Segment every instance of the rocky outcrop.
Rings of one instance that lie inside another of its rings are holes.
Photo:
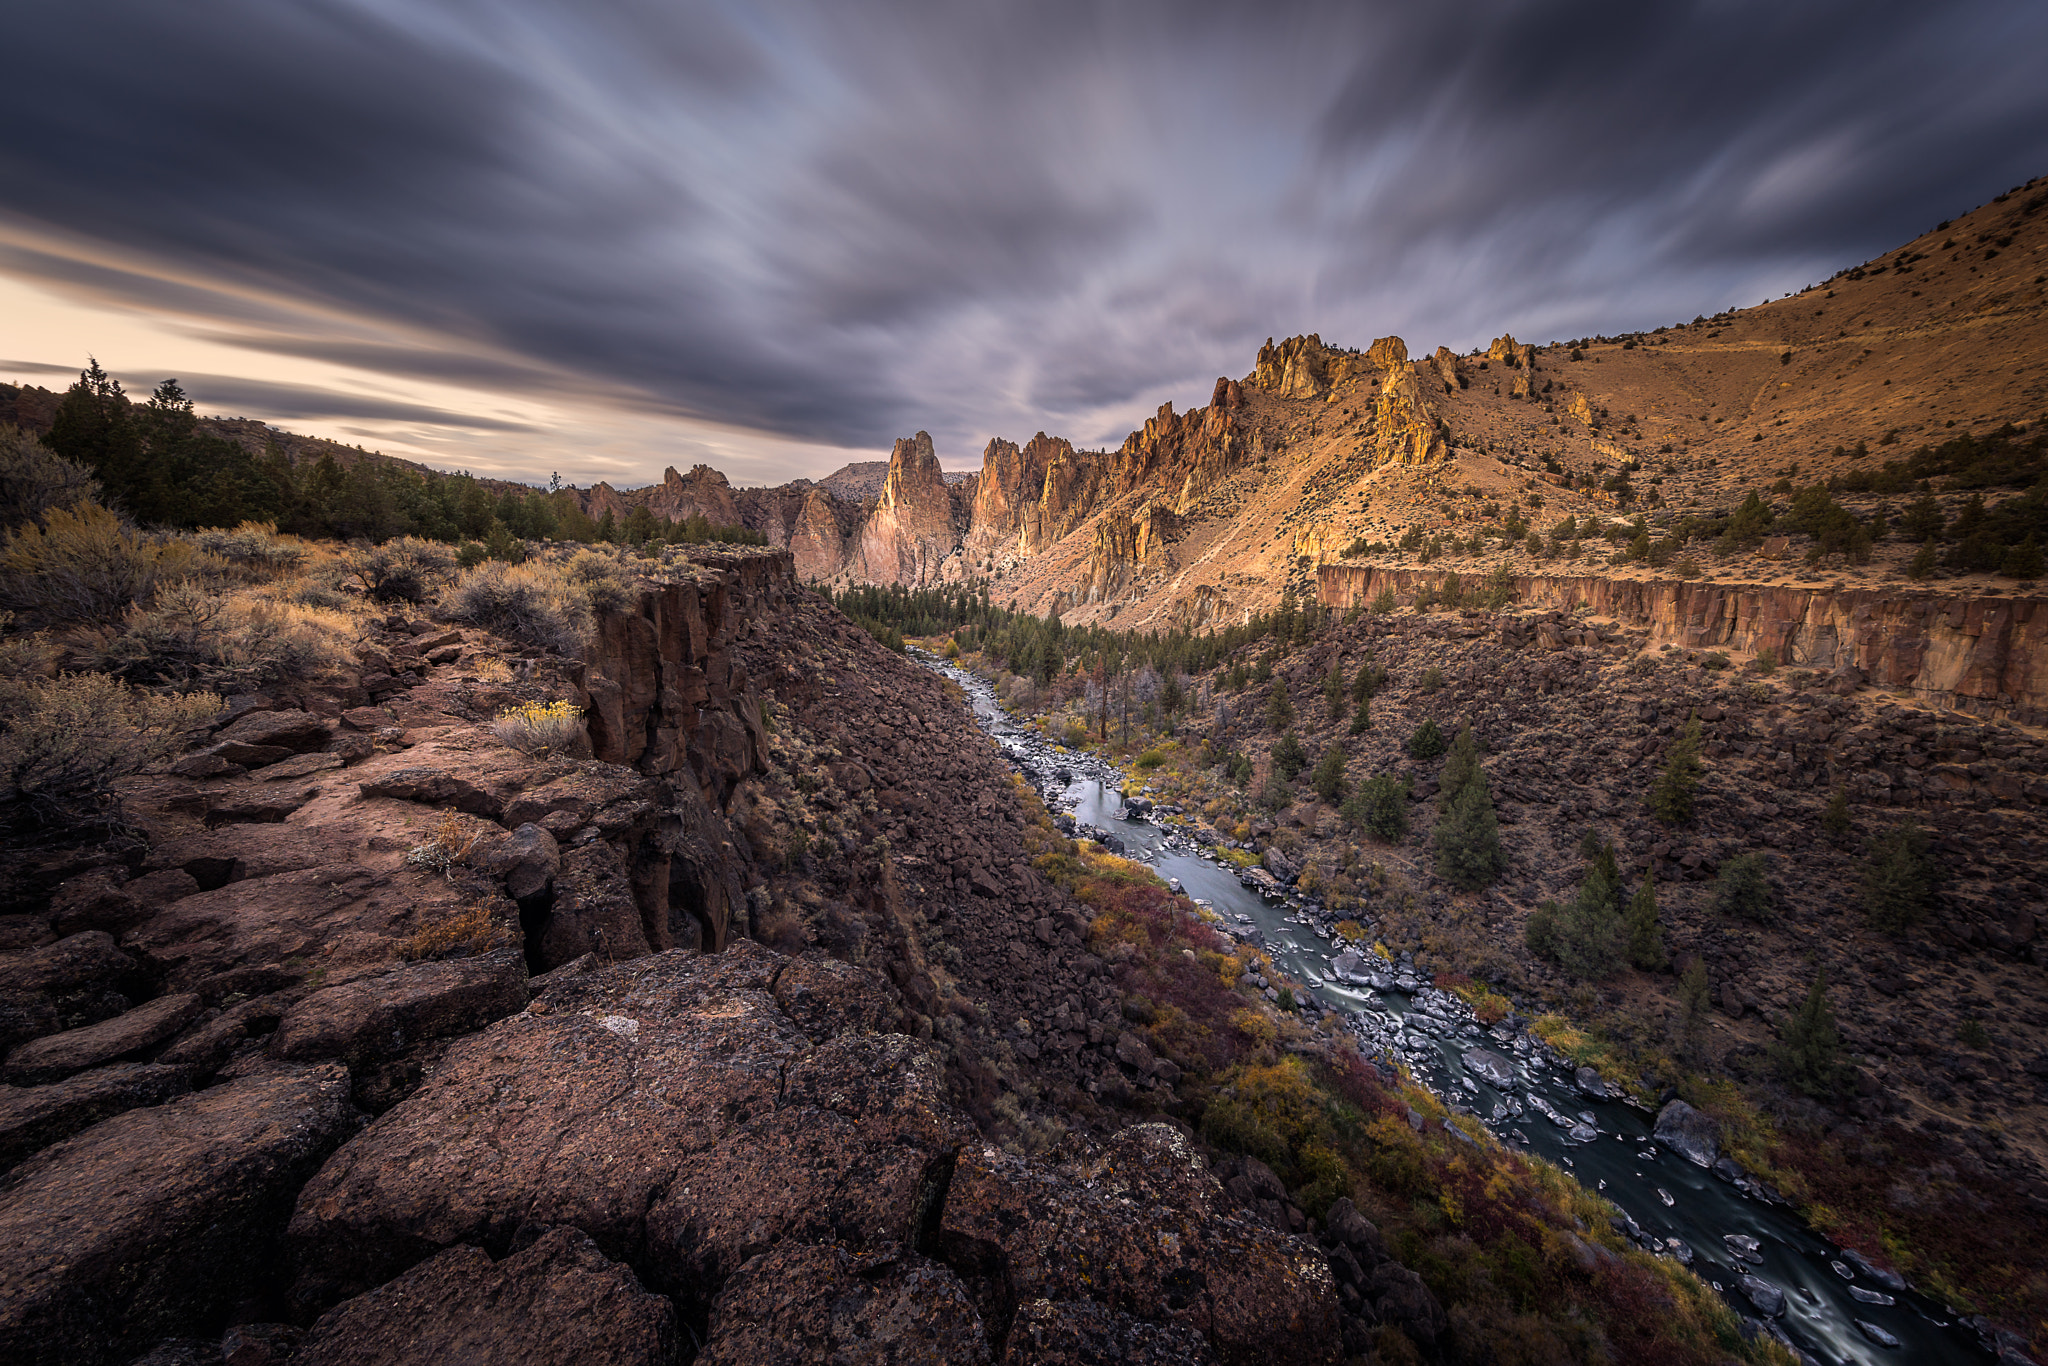
[[[741,524],[742,517],[730,483],[724,473],[705,465],[695,465],[687,477],[679,475],[673,466],[665,468],[662,482],[646,493],[646,504],[651,512],[672,521],[681,522],[700,516],[714,525],[727,526]]]
[[[1165,507],[1149,502],[1131,514],[1109,513],[1097,521],[1094,546],[1088,561],[1086,583],[1081,594],[1082,602],[1103,602],[1115,597],[1142,571],[1162,567],[1168,562],[1167,544],[1177,529],[1177,519]]]
[[[1457,357],[1445,347],[1440,345],[1429,359],[1429,366],[1442,381],[1447,393],[1466,387],[1467,381],[1461,371]]]
[[[846,527],[833,498],[823,487],[813,487],[805,492],[799,514],[789,534],[788,544],[795,574],[804,582],[822,581],[840,572],[846,560]]]
[[[1886,589],[1818,589],[1703,583],[1674,580],[1539,575],[1515,577],[1512,590],[1518,608],[1568,612],[1578,608],[1650,631],[1650,644],[1754,654],[1773,650],[1781,664],[1834,674],[1854,669],[1854,683],[1909,689],[1936,703],[2036,724],[2048,721],[2048,598],[1994,596],[1944,597]],[[1402,597],[1423,586],[1439,586],[1443,576],[1434,572],[1329,563],[1318,568],[1318,600],[1339,609],[1370,602],[1385,588]]]
[[[1000,439],[992,439],[985,449],[966,546],[970,559],[984,559],[1018,552],[1027,527],[1036,521],[1034,514],[1045,496],[1047,472],[1056,460],[1073,457],[1071,443],[1039,433],[1021,447]]]
[[[921,431],[912,438],[897,440],[878,504],[860,532],[854,553],[854,572],[866,581],[885,584],[923,585],[939,582],[944,564],[954,554],[966,525],[956,511],[957,498],[946,482],[928,434]]]
[[[1405,365],[1387,372],[1375,402],[1376,454],[1377,464],[1430,465],[1446,460],[1449,454],[1435,405],[1430,400],[1413,370]]]

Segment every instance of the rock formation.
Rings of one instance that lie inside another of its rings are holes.
[[[928,434],[920,430],[914,437],[896,441],[878,504],[861,529],[855,551],[855,574],[870,582],[918,586],[939,582],[944,563],[955,554],[963,527],[956,513],[956,495],[948,488]]]
[[[1177,518],[1167,509],[1155,503],[1146,503],[1133,514],[1111,513],[1097,520],[1094,546],[1089,560],[1087,581],[1080,600],[1099,603],[1115,597],[1140,571],[1163,566],[1167,560],[1167,543],[1175,531]]]
[[[688,477],[680,476],[673,466],[665,468],[662,482],[647,495],[647,505],[652,512],[670,520],[680,522],[699,515],[715,525],[726,526],[741,524],[742,517],[729,482],[723,473],[700,463],[693,467]]]
[[[1388,372],[1376,399],[1375,412],[1377,461],[1381,464],[1430,465],[1448,458],[1448,448],[1442,433],[1438,413],[1413,371],[1405,365]]]

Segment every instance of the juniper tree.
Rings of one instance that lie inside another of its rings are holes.
[[[1757,922],[1769,922],[1775,918],[1775,908],[1761,854],[1746,853],[1727,860],[1720,869],[1715,888],[1714,904],[1717,911]]]
[[[1350,733],[1354,735],[1362,734],[1372,729],[1370,701],[1360,701],[1357,705],[1350,728]]]
[[[1460,729],[1439,776],[1438,809],[1440,817],[1447,813],[1464,787],[1480,774],[1475,737],[1468,722]]]
[[[1559,915],[1555,939],[1557,960],[1569,975],[1581,980],[1599,980],[1612,975],[1621,966],[1627,944],[1626,929],[1620,909],[1620,876],[1611,844],[1603,844],[1589,862],[1584,880],[1574,902]]]
[[[1397,843],[1405,837],[1408,827],[1407,801],[1408,785],[1390,774],[1381,774],[1361,781],[1355,795],[1340,808],[1342,816],[1356,828],[1385,843]]]
[[[1690,1056],[1698,1056],[1704,1043],[1710,999],[1710,986],[1704,961],[1696,956],[1687,966],[1679,981],[1679,996],[1680,1014],[1677,1026],[1678,1041],[1683,1051]]]
[[[1630,902],[1626,918],[1628,960],[1634,967],[1647,971],[1661,970],[1668,964],[1653,882],[1647,874]]]
[[[1346,685],[1340,660],[1333,657],[1323,685],[1324,696],[1330,719],[1334,722],[1342,719],[1346,700]]]
[[[1267,716],[1269,728],[1275,731],[1284,731],[1294,723],[1294,713],[1284,678],[1274,678]]]
[[[1832,836],[1838,837],[1848,834],[1852,828],[1852,820],[1849,812],[1846,789],[1838,785],[1833,791],[1822,818],[1822,825],[1825,832]]]
[[[1780,1040],[1770,1051],[1780,1078],[1808,1095],[1824,1099],[1840,1094],[1846,1087],[1851,1071],[1841,1060],[1841,1041],[1836,1023],[1825,996],[1825,969],[1816,977],[1800,1010],[1780,1023]]]
[[[1284,780],[1290,782],[1308,765],[1307,756],[1294,732],[1290,730],[1283,735],[1272,751],[1272,761],[1275,771],[1281,774]]]
[[[1427,719],[1417,728],[1408,741],[1407,751],[1414,759],[1425,760],[1439,756],[1445,752],[1446,744],[1440,730],[1433,719]]]
[[[1475,766],[1472,774],[1440,817],[1434,833],[1435,867],[1439,875],[1464,890],[1477,890],[1491,884],[1500,876],[1505,860],[1499,843],[1497,820],[1486,778]]]
[[[1862,905],[1871,925],[1887,933],[1899,934],[1920,921],[1935,905],[1943,872],[1930,855],[1930,836],[1910,820],[1874,840],[1863,872]]]
[[[1345,756],[1341,746],[1333,743],[1325,748],[1312,773],[1312,786],[1324,803],[1336,804],[1344,792]]]
[[[1668,755],[1665,767],[1653,786],[1649,798],[1652,814],[1664,824],[1676,824],[1691,818],[1701,771],[1699,756],[1701,729],[1696,709]]]

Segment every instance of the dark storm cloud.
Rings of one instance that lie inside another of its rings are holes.
[[[529,424],[491,415],[462,413],[374,395],[348,393],[316,386],[272,382],[233,376],[201,373],[176,377],[199,411],[223,415],[259,415],[267,420],[345,418],[372,419],[483,432],[516,433],[536,430]],[[141,394],[154,387],[157,380],[139,375],[122,375],[122,381],[131,392]]]
[[[924,426],[957,465],[989,435],[1049,430],[1110,442],[1163,396],[1200,403],[1215,373],[1243,374],[1264,337],[1311,330],[1347,344],[1398,331],[1414,346],[1472,344],[1509,327],[1536,338],[1665,322],[1791,287],[1886,247],[2048,166],[2048,9],[2019,4],[1775,3],[1155,4],[744,4],[204,0],[193,5],[103,4],[85,30],[76,7],[34,0],[8,24],[9,78],[0,90],[0,235],[15,230],[0,269],[90,299],[175,315],[190,332],[249,348],[509,394],[563,396],[811,441],[870,448]],[[479,422],[325,407],[326,415]],[[287,417],[314,407],[276,394],[265,411]]]

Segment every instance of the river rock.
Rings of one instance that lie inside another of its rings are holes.
[[[1853,1249],[1845,1249],[1841,1258],[1862,1275],[1893,1291],[1903,1291],[1909,1288],[1906,1280],[1894,1270],[1877,1266],[1861,1253]]]
[[[1615,1093],[1613,1088],[1601,1078],[1597,1070],[1589,1066],[1581,1066],[1574,1072],[1574,1085],[1579,1092],[1589,1098],[1603,1100],[1612,1098]]]
[[[1718,1154],[1719,1124],[1713,1118],[1695,1109],[1682,1100],[1673,1099],[1659,1111],[1653,1133],[1655,1140],[1679,1153],[1699,1167],[1712,1167]]]
[[[1760,1314],[1768,1318],[1774,1318],[1782,1313],[1784,1308],[1784,1293],[1779,1287],[1759,1277],[1745,1273],[1738,1277],[1738,1283],[1743,1292]]]
[[[294,1366],[405,1366],[420,1362],[477,1363],[481,1366],[569,1366],[573,1363],[603,1362],[610,1366],[664,1366],[675,1359],[677,1333],[673,1308],[666,1298],[646,1291],[629,1268],[607,1259],[588,1236],[573,1228],[551,1228],[524,1248],[496,1263],[478,1247],[450,1247],[392,1281],[324,1313],[289,1357]]]
[[[1900,1340],[1895,1336],[1881,1327],[1868,1321],[1857,1319],[1855,1323],[1860,1332],[1870,1341],[1880,1346],[1888,1348],[1896,1348],[1901,1345]]]
[[[1516,1076],[1512,1063],[1497,1053],[1483,1048],[1474,1048],[1463,1052],[1462,1059],[1465,1067],[1483,1080],[1501,1090],[1508,1090],[1513,1086]]]

